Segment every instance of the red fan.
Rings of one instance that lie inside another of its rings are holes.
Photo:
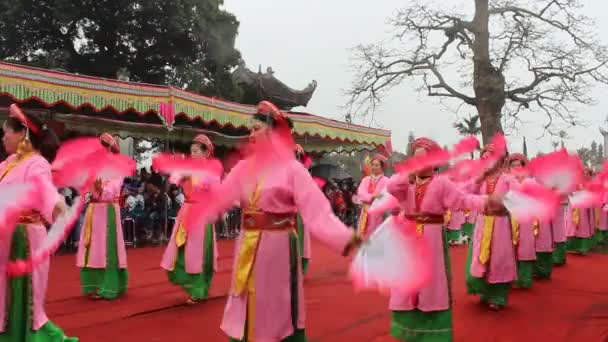
[[[478,147],[478,142],[476,138],[472,137],[468,137],[463,139],[453,147],[451,151],[444,149],[438,149],[430,151],[426,154],[410,158],[395,166],[396,170],[401,173],[414,173],[418,171],[434,167],[445,165],[455,160],[464,154],[472,152]]]
[[[207,183],[221,178],[223,171],[223,166],[219,160],[212,158],[207,159],[199,158],[192,158],[188,157],[176,158],[170,154],[158,154],[153,159],[152,164],[152,168],[158,172],[171,175],[170,181],[177,183],[186,177],[190,177],[195,178],[203,183]]]
[[[578,185],[582,183],[584,179],[584,169],[578,156],[570,155],[565,149],[537,157],[530,161],[529,168],[531,175],[539,182],[546,187],[554,189],[563,194],[568,194],[576,190]]]
[[[352,262],[350,270],[351,277],[356,288],[363,289],[377,289],[381,291],[395,291],[405,294],[414,293],[424,286],[430,279],[431,275],[432,256],[429,252],[428,247],[416,236],[414,223],[395,216],[390,216],[381,225],[359,249]]]
[[[76,138],[62,143],[57,152],[57,154],[52,164],[52,169],[54,170],[59,169],[64,167],[66,163],[70,163],[76,160],[82,161],[87,158],[90,154],[105,150],[104,146],[100,142],[98,138]]]
[[[585,208],[589,208],[601,205],[602,201],[602,194],[598,192],[591,191],[585,190],[580,190],[582,191],[577,191],[573,193],[569,196],[569,202],[572,208],[578,208],[582,209]]]

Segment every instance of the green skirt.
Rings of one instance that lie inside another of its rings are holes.
[[[473,277],[470,272],[473,254],[473,242],[471,238],[468,242],[467,251],[467,256],[465,266],[465,276],[467,292],[469,294],[481,294],[483,287],[483,283],[478,280],[478,278]]]
[[[294,333],[291,335],[281,340],[281,342],[307,342],[307,338],[305,333],[305,329],[297,329],[298,313],[298,278],[300,275],[298,271],[298,259],[300,257],[297,234],[290,234],[289,244],[290,243],[290,285],[291,307],[291,319],[294,329]],[[233,338],[229,338],[229,342],[256,342],[252,339],[248,339],[245,332],[245,337],[239,340]],[[247,326],[248,322],[246,321],[244,331],[248,331]]]
[[[444,311],[424,312],[418,310],[406,311],[392,311],[391,336],[399,340],[410,342],[450,342],[453,340],[452,323],[452,310],[450,309]]]
[[[444,263],[448,286],[448,295],[450,302],[450,308],[446,310],[425,312],[416,309],[408,311],[392,311],[391,336],[397,339],[409,342],[450,342],[453,340],[451,303],[452,299],[451,286],[451,265],[447,241],[447,234],[444,234],[443,251]]]
[[[515,281],[515,286],[522,289],[528,289],[532,287],[533,281],[532,274],[533,276],[534,261],[517,261],[517,272],[518,278],[516,282]]]
[[[589,253],[591,249],[594,245],[593,237],[588,238],[572,237],[567,240],[567,250],[571,252],[575,252],[583,254]]]
[[[207,225],[204,243],[204,260],[202,272],[197,274],[190,274],[185,272],[185,249],[183,246],[179,248],[175,264],[174,270],[168,272],[168,277],[170,282],[181,287],[195,300],[207,299],[214,272],[213,266],[214,262],[214,254],[213,225]]]
[[[303,274],[307,274],[308,266],[310,259],[304,257],[304,240],[305,242],[304,229],[303,222],[300,215],[297,215],[297,220],[298,240],[298,244],[299,252],[302,257],[301,256],[301,261]]]
[[[549,252],[536,252],[537,259],[534,264],[533,275],[538,278],[545,279],[550,279],[552,273],[553,261],[553,253]]]
[[[608,238],[608,231],[598,230],[596,230],[596,232],[594,236],[595,242],[596,245],[603,244],[607,242]]]
[[[553,265],[556,266],[561,266],[566,264],[566,255],[567,243],[565,242],[559,242],[555,243],[555,249],[553,253],[552,252]]]
[[[7,286],[7,308],[8,312],[5,332],[0,334],[0,342],[77,342],[79,338],[66,337],[63,331],[49,320],[39,330],[35,331],[32,328],[33,318],[31,304],[33,300],[32,293],[31,275],[9,278]],[[25,226],[19,225],[13,235],[10,254],[10,261],[27,259],[29,253],[27,230]]]
[[[129,274],[127,268],[120,268],[117,251],[116,222],[116,214],[114,206],[108,204],[107,215],[106,257],[106,269],[85,267],[81,269],[80,274],[82,293],[86,295],[91,294],[96,294],[102,298],[109,300],[118,298],[126,292],[128,285]],[[85,266],[88,261],[88,249],[85,256]]]

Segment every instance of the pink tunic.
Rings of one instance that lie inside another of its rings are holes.
[[[316,238],[337,251],[342,251],[353,235],[353,230],[345,226],[333,213],[329,203],[304,166],[295,160],[285,167],[273,169],[263,178],[259,180],[260,192],[257,208],[263,212],[276,213],[299,213],[307,230]],[[253,268],[253,285],[255,290],[254,305],[254,342],[276,342],[294,333],[291,310],[290,271],[290,235],[296,233],[292,231],[267,231],[261,231],[261,237],[255,256]],[[239,295],[231,291],[228,298],[220,328],[231,338],[242,339],[245,333],[245,326],[248,316],[248,290]],[[219,189],[242,189],[239,200],[242,208],[248,207],[251,191],[245,191],[243,181],[234,175],[239,173],[239,168],[246,167],[247,161],[240,161],[228,175]],[[297,328],[305,328],[305,304],[302,277],[298,276],[298,289]],[[235,265],[233,269],[233,289],[235,272],[240,271],[236,268],[244,232],[242,231],[236,242]],[[235,201],[231,198],[221,198],[221,205],[227,207]],[[301,265],[298,257],[298,274],[301,274]],[[229,191],[220,191],[220,193],[232,193]]]
[[[476,222],[473,239],[473,256],[471,266],[471,275],[478,278],[486,277],[488,283],[507,283],[517,280],[516,261],[515,251],[513,247],[511,224],[509,216],[495,216],[492,238],[490,260],[485,264],[481,264],[480,259],[481,242],[483,233],[485,215],[479,214]],[[509,174],[502,174],[498,179],[495,186],[494,194],[504,194],[512,188],[516,188],[518,184],[517,180]],[[484,181],[474,192],[485,194],[488,183]]]
[[[83,222],[77,254],[77,266],[81,268],[87,267],[97,269],[102,269],[106,268],[107,255],[108,211],[108,206],[113,206],[115,213],[116,245],[117,257],[118,255],[119,268],[127,268],[127,259],[120,214],[120,209],[117,200],[120,195],[123,179],[117,179],[110,181],[103,181],[102,191],[99,196],[93,195]],[[84,242],[86,230],[86,221],[92,219],[91,233],[88,256],[88,262],[85,262],[87,249]],[[87,216],[92,215],[91,219]]]
[[[600,222],[599,227],[598,227],[600,231],[608,231],[608,211],[607,211],[603,208],[601,209],[600,210]]]
[[[566,231],[567,237],[591,238],[594,233],[593,220],[593,209],[587,208],[583,208],[578,210],[580,219],[578,226],[573,221],[573,213],[575,209],[569,207],[568,213],[566,219]]]
[[[36,195],[41,198],[34,202],[38,205],[35,210],[39,212],[47,222],[52,222],[52,215],[55,207],[61,198],[57,190],[52,183],[51,169],[49,164],[42,156],[36,155],[23,161],[6,175],[0,182],[0,190],[6,184],[22,183],[41,175],[43,187]],[[47,259],[34,270],[31,277],[33,301],[33,329],[38,331],[48,320],[44,307],[50,261]],[[10,255],[11,239],[0,239],[0,333],[5,332],[5,325],[8,319],[6,310],[8,301],[7,295],[10,296],[10,291],[7,287],[9,280],[6,273],[6,266]],[[35,224],[29,224],[26,228],[30,255],[40,246],[47,236],[45,225]],[[16,157],[12,154],[8,159],[0,164],[0,172],[7,166],[7,162],[11,161]]]
[[[449,222],[447,222],[447,229],[452,230],[460,230],[462,226],[465,222],[465,214],[463,211],[459,210],[456,210],[452,211],[451,216]]]
[[[370,205],[374,202],[374,197],[382,192],[387,187],[388,179],[385,175],[380,175],[376,180],[371,176],[364,177],[359,185],[357,193],[357,198],[363,205]],[[379,214],[373,215],[368,214],[367,223],[364,236],[367,237],[383,222],[383,215]]]
[[[536,252],[544,253],[548,253],[553,252],[554,246],[553,227],[554,221],[541,220],[539,223],[539,229],[535,244]]]
[[[388,191],[399,200],[400,204],[406,215],[422,214],[443,215],[450,208],[472,208],[482,211],[487,197],[468,194],[463,191],[446,177],[436,176],[429,182],[417,211],[415,196],[416,186],[409,183],[408,177],[397,174],[391,178],[388,184]],[[401,311],[417,309],[423,311],[437,311],[446,310],[450,308],[449,286],[444,255],[444,241],[442,224],[425,224],[422,237],[421,237],[430,248],[433,255],[432,277],[428,285],[420,290],[417,294],[407,296],[399,293],[391,293],[389,307],[393,311]]]
[[[553,239],[555,243],[562,243],[567,241],[566,232],[566,219],[568,208],[567,204],[563,203],[559,208],[553,220],[552,228],[553,232]]]
[[[207,229],[203,226],[198,229],[190,228],[185,226],[187,233],[184,256],[185,258],[185,272],[191,274],[197,274],[202,273],[205,253],[204,248],[205,237]],[[183,224],[185,225],[187,221],[183,219],[192,204],[187,200],[193,189],[190,189],[184,182],[184,188],[186,201],[180,210],[175,222],[170,240],[162,258],[161,267],[168,271],[173,271],[178,252],[178,248],[176,242],[176,234],[180,225]],[[217,262],[218,258],[216,238],[214,231],[212,229],[213,241],[213,257],[214,255],[213,266],[214,270],[217,271]],[[209,184],[198,183],[192,186],[199,188],[207,185],[220,183],[220,179],[219,178],[211,180]]]

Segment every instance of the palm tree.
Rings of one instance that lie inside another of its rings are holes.
[[[474,115],[467,118],[465,118],[460,121],[453,124],[453,127],[456,128],[460,135],[465,136],[478,136],[481,132],[481,127],[479,124],[479,115]],[[474,159],[474,154],[475,153],[471,152],[471,159]]]

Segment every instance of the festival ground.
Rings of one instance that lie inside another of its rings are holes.
[[[220,256],[219,271],[214,280],[210,300],[194,307],[183,306],[187,297],[180,289],[169,284],[165,274],[159,267],[162,248],[141,248],[128,250],[131,281],[127,297],[111,302],[88,300],[79,295],[79,275],[73,255],[53,257],[49,284],[47,310],[51,319],[60,325],[70,335],[80,337],[82,342],[106,341],[127,342],[179,341],[184,342],[210,342],[227,340],[219,328],[229,284],[233,247],[233,242],[223,241],[219,244]],[[465,294],[463,273],[466,248],[461,246],[451,248],[454,278],[453,291],[455,299],[454,317],[455,341],[482,342],[536,341],[593,342],[608,341],[608,255],[595,253],[589,256],[569,256],[568,264],[555,270],[551,281],[537,281],[530,291],[513,290],[508,308],[501,312],[490,312],[478,303],[477,298]],[[347,278],[347,261],[314,242],[311,268],[306,280],[307,333],[310,341],[393,341],[388,335],[390,314],[387,309],[387,298],[372,292],[355,294]]]

